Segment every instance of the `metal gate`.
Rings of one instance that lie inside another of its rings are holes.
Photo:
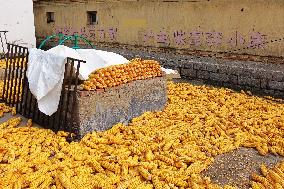
[[[51,129],[56,132],[56,131],[63,130],[71,133],[77,134],[77,131],[73,115],[76,104],[76,95],[77,89],[79,82],[78,76],[79,74],[80,64],[86,62],[70,58],[67,58],[67,62],[65,65],[65,70],[63,83],[61,95],[58,109],[52,116],[48,116],[43,113],[39,111],[37,101],[30,91],[28,81],[26,76],[28,60],[28,49],[25,47],[7,43],[7,49],[8,49],[6,65],[2,98],[7,105],[16,107],[17,112],[27,118],[32,119],[36,123],[45,128]],[[77,63],[77,68],[75,69],[74,67]]]

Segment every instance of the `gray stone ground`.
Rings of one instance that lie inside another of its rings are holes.
[[[225,154],[220,155],[216,157],[214,162],[202,175],[210,177],[213,182],[223,186],[227,184],[238,187],[240,189],[250,189],[250,176],[252,173],[256,173],[260,174],[260,166],[262,163],[271,168],[279,162],[284,160],[283,157],[272,155],[271,154],[264,156],[260,155],[256,149],[250,148],[241,148]]]

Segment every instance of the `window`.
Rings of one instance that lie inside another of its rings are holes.
[[[48,12],[46,13],[47,19],[47,23],[50,23],[55,22],[54,13],[55,12]]]
[[[97,11],[89,11],[87,12],[88,18],[88,23],[89,25],[93,25],[97,24]]]

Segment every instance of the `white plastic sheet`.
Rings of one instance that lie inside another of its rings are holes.
[[[60,98],[62,88],[62,84],[64,76],[65,66],[65,58],[66,57],[50,53],[37,49],[29,49],[29,60],[27,72],[27,76],[31,93],[34,95],[38,102],[39,110],[47,115],[51,115],[57,110]]]
[[[79,76],[80,79],[84,80],[88,79],[89,74],[98,69],[106,67],[112,65],[123,64],[129,62],[127,59],[120,55],[112,52],[102,51],[103,50],[87,49],[77,49],[77,50],[61,45],[59,45],[47,51],[54,54],[72,58],[86,61],[86,63],[80,65],[80,69]],[[75,63],[74,67],[76,68],[77,66]]]
[[[162,68],[162,72],[163,71],[167,74],[179,74],[177,70],[170,69]]]

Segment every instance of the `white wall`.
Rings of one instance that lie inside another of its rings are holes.
[[[33,1],[31,0],[0,0],[0,31],[5,30],[9,31],[7,34],[7,38],[8,42],[10,42],[23,46],[31,48],[31,47],[35,47],[36,43],[35,32],[34,20],[33,7]],[[0,46],[0,51],[1,53],[2,49]]]

